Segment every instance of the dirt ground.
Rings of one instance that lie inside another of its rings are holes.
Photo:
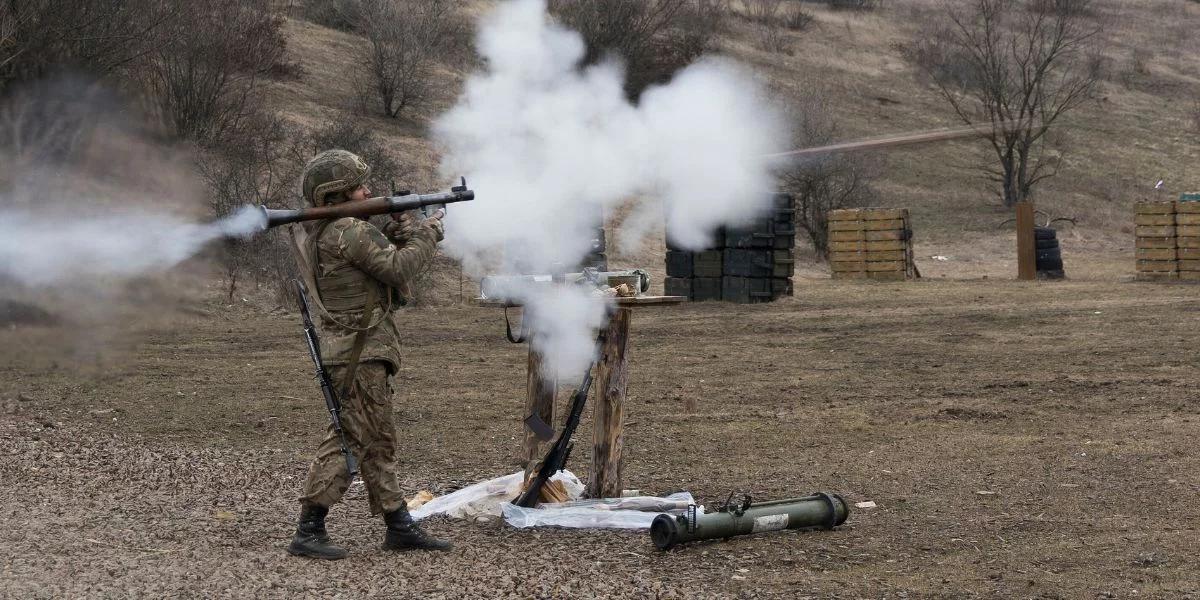
[[[657,551],[646,533],[516,530],[504,525],[433,519],[426,526],[458,544],[449,554],[391,555],[378,550],[383,525],[369,516],[361,486],[331,513],[330,532],[353,553],[336,564],[295,559],[282,551],[292,532],[298,489],[325,418],[294,314],[202,302],[167,319],[131,320],[115,336],[127,341],[125,354],[88,353],[86,364],[41,351],[80,334],[67,325],[11,326],[0,332],[0,481],[0,596],[18,598],[107,597],[385,597],[1200,598],[1200,464],[1194,444],[1200,427],[1196,341],[1200,335],[1200,287],[1138,283],[1108,276],[1051,283],[930,278],[919,282],[878,284],[799,279],[795,298],[768,305],[703,304],[641,310],[634,316],[625,452],[625,486],[659,494],[688,489],[710,505],[735,490],[770,500],[824,490],[875,503],[833,531],[781,532]],[[399,318],[409,336],[395,403],[405,487],[441,493],[516,470],[526,349],[504,342],[501,315],[492,309],[455,307],[404,311]],[[571,467],[584,476],[589,459],[590,423],[585,421]]]

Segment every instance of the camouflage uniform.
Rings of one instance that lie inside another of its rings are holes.
[[[364,219],[342,218],[305,224],[306,244],[300,251],[312,272],[313,293],[320,299],[323,359],[342,404],[341,425],[350,449],[358,461],[373,515],[382,513],[388,528],[383,548],[391,550],[425,549],[446,550],[452,546],[425,534],[408,514],[395,467],[396,442],[391,403],[391,377],[400,368],[399,333],[392,317],[412,279],[433,256],[443,233],[440,218],[417,222],[413,217],[389,223],[384,233]],[[329,507],[340,500],[351,483],[338,436],[330,425],[311,465],[301,499],[301,513],[297,531],[287,552],[295,555],[334,560],[346,557],[346,551],[333,545],[324,526]],[[307,202],[314,206],[345,200],[361,187],[371,169],[352,153],[334,149],[317,155],[305,168],[302,191]],[[360,330],[365,332],[351,386],[346,382]]]
[[[328,313],[321,316],[323,357],[336,390],[345,390],[346,365],[350,357],[370,285],[378,289],[368,324],[377,324],[368,331],[352,386],[342,400],[342,424],[351,449],[359,460],[373,515],[398,509],[403,503],[395,466],[395,436],[392,414],[390,377],[400,368],[399,333],[391,314],[401,303],[401,292],[433,255],[441,233],[436,220],[389,238],[366,220],[345,218],[309,226],[311,235],[316,235],[309,254],[314,259],[316,287]],[[330,425],[313,461],[302,499],[327,507],[339,501],[350,483],[337,434]]]

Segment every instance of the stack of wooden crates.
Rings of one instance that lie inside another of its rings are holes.
[[[828,240],[830,264],[833,277],[839,279],[865,279],[895,281],[904,280],[917,276],[913,255],[911,227],[908,209],[899,208],[862,208],[858,209],[843,209],[830,211],[828,219]]]
[[[771,213],[741,228],[723,228],[715,232],[713,246],[704,251],[689,251],[677,246],[668,238],[666,258],[667,276],[664,280],[664,294],[675,296],[683,296],[693,301],[720,300],[738,303],[767,302],[793,294],[795,228],[794,219],[794,198],[785,194],[776,194]]]
[[[1138,202],[1135,206],[1136,262],[1136,276],[1138,280],[1149,281],[1182,280],[1200,281],[1200,201],[1190,201],[1192,195],[1184,194],[1181,201],[1154,201]]]

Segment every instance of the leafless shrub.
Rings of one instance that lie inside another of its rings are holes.
[[[814,248],[822,257],[828,257],[828,213],[832,210],[869,205],[875,194],[870,183],[878,170],[875,160],[858,154],[831,154],[794,164],[782,173],[782,182],[785,190],[793,195],[796,201],[796,223],[807,233]],[[820,146],[834,142],[839,130],[828,106],[828,98],[818,93],[811,93],[799,99],[793,109],[796,132],[795,146],[800,147]]]
[[[550,0],[549,9],[564,25],[579,32],[587,45],[583,64],[594,64],[610,54],[618,57],[625,63],[627,76],[626,93],[635,99],[649,85],[666,81],[679,69],[689,64],[710,48],[723,28],[728,6],[723,0]]]
[[[761,49],[771,52],[785,52],[788,48],[787,33],[784,28],[784,0],[745,0],[747,18],[754,24],[757,31],[756,45]]]
[[[255,93],[261,80],[284,59],[285,43],[282,31],[283,19],[271,0],[198,0],[177,5],[178,13],[165,43],[155,49],[152,62],[145,75],[145,84],[150,94],[159,105],[170,129],[177,136],[210,144],[241,127],[259,110]]]
[[[439,95],[445,87],[445,82],[435,74],[440,61],[459,58],[467,46],[469,28],[459,12],[458,4],[452,0],[362,0],[359,27],[368,40],[363,49],[359,78],[360,100],[364,106],[376,105],[383,115],[396,119],[406,108],[417,106]]]
[[[99,116],[111,116],[118,103],[112,92],[99,81],[82,77],[56,77],[47,80],[23,84],[0,100],[0,151],[8,161],[17,161],[18,166],[8,163],[15,173],[32,166],[43,166],[71,161],[93,135]]]
[[[302,0],[299,5],[300,16],[306,20],[327,27],[344,31],[354,31],[361,21],[360,11],[361,7],[361,0]]]
[[[42,80],[69,70],[98,79],[136,64],[161,42],[164,24],[169,21],[169,7],[154,0],[95,0],[83,1],[41,0],[5,1],[0,8],[0,94],[6,94],[13,84]]]
[[[297,163],[297,132],[277,115],[255,113],[244,118],[240,127],[203,154],[198,162],[198,168],[209,189],[212,212],[218,217],[230,214],[245,204],[257,204],[270,207],[294,206],[296,183],[303,163]],[[293,278],[294,267],[287,242],[279,230],[245,239],[227,239],[222,242],[220,258],[224,271],[227,293],[231,302],[239,285],[249,278],[259,285],[266,283],[279,286]],[[282,301],[290,296],[286,286],[276,288],[277,294]]]
[[[1025,0],[971,0],[967,3],[945,2],[942,20],[930,24],[904,52],[936,86],[958,117],[968,124],[982,123],[997,160],[984,173],[1000,187],[1005,206],[1028,199],[1037,183],[1055,174],[1062,155],[1047,147],[1048,134],[1062,116],[1094,96],[1099,80],[1094,58],[1103,25],[1085,17],[1091,9],[1091,0],[1072,0],[1071,11],[1029,10]]]
[[[829,5],[831,9],[840,10],[873,10],[880,7],[882,0],[825,0],[825,3]]]

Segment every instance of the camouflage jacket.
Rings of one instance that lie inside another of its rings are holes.
[[[400,335],[391,314],[400,307],[411,282],[436,251],[438,232],[433,225],[418,226],[404,239],[390,240],[369,221],[353,218],[342,218],[329,222],[317,222],[305,228],[317,238],[309,246],[309,254],[314,264],[316,286],[328,314],[322,314],[322,353],[325,364],[329,367],[348,364],[357,330],[362,323],[362,311],[367,298],[367,285],[379,286],[369,325],[375,324],[368,333],[359,362],[374,360],[386,362],[389,374],[395,373],[400,365]]]

